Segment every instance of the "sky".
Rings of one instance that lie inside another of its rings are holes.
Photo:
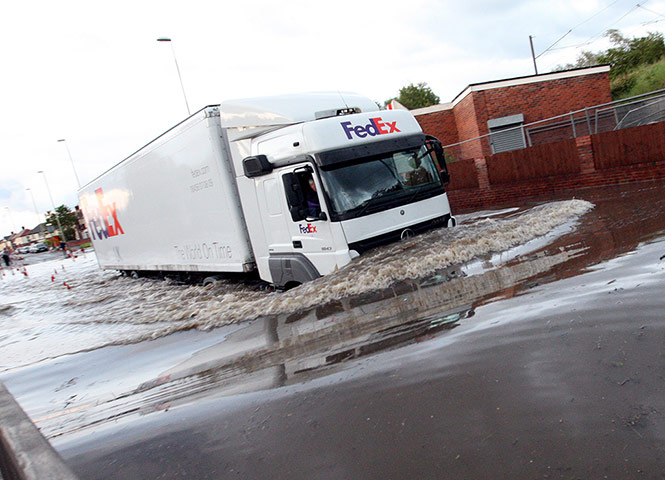
[[[37,225],[54,205],[77,205],[77,176],[84,185],[186,117],[188,111],[173,57],[178,63],[190,111],[231,99],[316,91],[348,91],[362,94],[380,103],[397,95],[402,86],[425,81],[444,103],[449,102],[469,84],[534,74],[529,38],[532,34],[539,73],[547,73],[559,65],[574,63],[581,50],[601,51],[609,46],[602,33],[613,27],[630,37],[665,31],[665,0],[604,0],[400,0],[294,0],[187,0],[117,0],[113,2],[67,0],[37,0],[5,4],[0,19],[0,236]],[[160,37],[172,38],[172,43],[156,42]]]

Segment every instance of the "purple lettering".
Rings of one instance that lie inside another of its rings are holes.
[[[354,127],[354,133],[360,138],[365,138],[367,135],[367,133],[364,127],[359,125]]]
[[[351,122],[341,122],[341,124],[346,134],[348,139],[352,139],[351,133],[353,129],[351,126],[350,128]]]
[[[366,128],[367,133],[371,136],[375,136],[380,134],[380,130],[378,126],[377,125],[376,118],[372,119],[370,119],[370,124],[367,125]]]
[[[368,136],[373,136],[399,132],[401,131],[396,127],[397,121],[391,122],[384,122],[381,117],[369,118],[369,124],[364,126],[358,125],[353,126],[351,122],[342,122],[340,123],[348,139],[352,141],[354,133],[357,138],[364,138]]]

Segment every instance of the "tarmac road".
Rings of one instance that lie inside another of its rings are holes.
[[[572,231],[539,250],[475,274],[446,271],[425,281],[405,282],[375,296],[318,308],[304,314],[260,320],[210,332],[187,332],[177,337],[180,350],[191,344],[192,356],[154,374],[154,380],[115,400],[98,417],[82,411],[87,428],[67,430],[63,421],[50,428],[51,441],[80,478],[322,479],[547,478],[665,478],[665,184],[640,184],[574,193],[597,206]],[[132,370],[120,359],[135,355],[169,354],[162,341],[107,349],[72,358],[70,362],[105,362],[110,370]],[[219,340],[195,349],[193,345],[207,334]]]

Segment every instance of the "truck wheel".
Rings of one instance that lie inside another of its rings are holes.
[[[134,279],[136,279],[140,278],[140,275],[138,271],[131,271],[129,274],[130,277]]]
[[[219,281],[220,279],[219,277],[213,276],[208,276],[210,277],[205,277],[202,282],[202,286],[206,287],[207,286],[215,283]]]

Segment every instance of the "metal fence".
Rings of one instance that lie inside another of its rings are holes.
[[[502,128],[479,137],[444,146],[447,161],[484,157],[496,153],[523,148],[615,130],[665,121],[665,89],[613,102],[589,107],[535,122]]]

